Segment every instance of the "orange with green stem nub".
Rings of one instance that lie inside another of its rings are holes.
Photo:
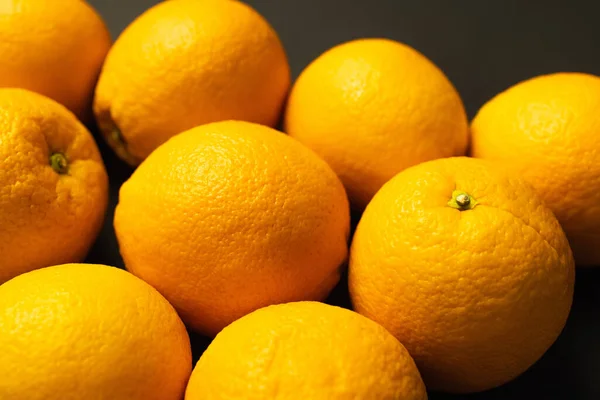
[[[46,97],[27,90],[5,88],[0,90],[0,127],[11,127],[0,131],[0,252],[0,284],[20,274],[50,265],[83,260],[101,228],[108,200],[108,178],[102,160],[91,133],[65,107]]]
[[[104,137],[120,158],[134,166],[139,164],[160,145],[175,135],[197,126],[224,120],[243,120],[270,126],[276,126],[290,85],[290,71],[285,51],[274,30],[262,16],[248,5],[238,1],[213,1],[180,0],[161,2],[140,15],[119,37],[108,54],[97,84],[94,107],[99,128]]]
[[[538,360],[559,335],[570,310],[574,281],[574,264],[568,242],[556,218],[527,183],[505,173],[490,162],[467,158],[449,158],[424,163],[403,171],[383,186],[365,210],[353,238],[349,267],[349,289],[354,309],[384,326],[404,344],[414,358],[429,389],[463,393],[485,390],[502,384],[514,378]]]

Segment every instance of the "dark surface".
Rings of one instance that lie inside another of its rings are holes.
[[[248,2],[264,15],[277,30],[287,50],[294,77],[313,59],[333,45],[359,37],[388,37],[409,44],[422,52],[443,69],[459,90],[471,118],[483,103],[500,91],[521,80],[540,74],[561,71],[580,71],[600,75],[600,56],[597,45],[600,38],[600,1],[528,1],[368,0],[256,0]],[[596,270],[578,270],[574,304],[568,324],[558,341],[538,363],[516,380],[495,390],[473,395],[458,395],[431,394],[429,399],[515,399],[600,399],[600,293],[597,288],[600,283],[600,268]],[[118,160],[99,139],[111,181],[111,206],[103,231],[87,261],[119,266],[123,266],[112,227],[112,215],[120,186],[132,170]],[[159,2],[155,0],[89,0],[105,18],[114,38],[140,13]],[[344,281],[335,290],[330,299],[331,303],[348,306],[348,300]],[[193,337],[195,356],[199,356],[209,342],[206,338]]]

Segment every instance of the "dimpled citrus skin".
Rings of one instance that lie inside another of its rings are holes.
[[[156,287],[176,308],[188,326],[205,334],[213,335],[238,318],[260,307],[290,301],[324,299],[339,279],[339,267],[346,260],[349,228],[349,206],[342,184],[328,165],[311,151],[287,136],[268,127],[246,122],[227,121],[197,127],[174,137],[151,154],[122,187],[115,215],[115,227],[120,247],[127,269]]]
[[[425,388],[414,362],[404,347],[386,330],[372,321],[352,311],[316,302],[298,302],[271,306],[258,310],[236,321],[222,331],[214,340],[197,363],[187,388],[185,400],[267,399],[284,400],[308,399],[321,400],[379,399],[427,400]]]
[[[94,108],[100,128],[118,154],[130,164],[138,164],[153,150],[173,135],[202,124],[232,119],[249,121],[274,126],[277,122],[290,85],[290,71],[285,52],[276,34],[265,19],[247,5],[237,1],[203,0],[172,0],[161,3],[147,11],[131,24],[118,39],[109,54],[98,84]],[[121,133],[120,138],[114,138],[117,130]]]
[[[357,311],[381,324],[402,342],[414,358],[429,389],[457,392],[474,392],[498,386],[516,377],[537,361],[556,339],[565,324],[572,301],[574,281],[574,264],[567,240],[552,212],[544,206],[531,187],[522,180],[505,174],[495,165],[482,160],[463,158],[452,158],[428,162],[403,171],[385,185],[368,206],[359,224],[351,247],[349,285],[353,305]],[[473,208],[462,211],[447,204],[457,189],[471,195]]]
[[[340,177],[355,208],[362,209],[384,183],[405,168],[432,159],[465,154],[468,141],[468,129],[465,111],[459,95],[443,73],[430,61],[417,51],[403,44],[385,39],[362,39],[336,46],[319,57],[305,69],[293,87],[288,104],[285,119],[285,131],[314,150],[328,162]]]
[[[108,178],[100,155],[92,136],[73,114],[56,102],[33,92],[21,89],[0,89],[0,284],[19,274],[39,268],[62,263],[82,261],[97,235],[103,222],[108,199]],[[54,153],[63,153],[67,159],[68,169],[64,175],[52,168],[50,158]]]
[[[558,218],[570,241],[577,264],[583,266],[600,266],[600,120],[597,113],[600,108],[600,77],[578,73],[559,73],[534,78],[516,85],[495,97],[482,107],[472,124],[473,139],[472,154],[476,157],[506,162],[507,166],[529,181]]]
[[[191,370],[191,348],[185,327],[170,304],[150,286],[125,271],[101,265],[69,264],[46,268],[22,275],[0,286],[0,341],[2,348],[0,355],[0,399],[20,400],[181,400]]]
[[[2,59],[0,66],[0,87],[20,87],[46,95],[61,103],[82,118],[91,117],[91,106],[94,87],[103,62],[111,43],[111,38],[103,21],[93,8],[84,1],[78,0],[55,0],[51,1],[33,0],[0,0],[0,55]]]

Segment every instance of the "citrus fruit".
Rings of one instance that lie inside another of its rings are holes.
[[[361,39],[337,46],[320,56],[303,71],[292,89],[285,117],[286,132],[314,150],[330,164],[344,184],[354,207],[361,210],[384,183],[405,168],[428,160],[456,155],[465,155],[468,139],[468,129],[465,111],[459,95],[440,69],[416,50],[395,41],[383,39]]]
[[[62,263],[82,261],[101,228],[108,199],[108,182],[104,165],[92,136],[73,114],[56,102],[39,94],[22,89],[12,89],[2,88],[0,92],[0,227],[0,284],[17,275],[34,269]]]
[[[22,275],[0,286],[0,341],[2,348],[0,355],[0,398],[15,400],[101,400],[178,400],[182,398],[191,369],[191,348],[185,327],[170,304],[157,292],[147,284],[125,271],[102,265],[68,264],[41,269]]]
[[[424,385],[415,364],[406,350],[392,335],[379,325],[352,311],[316,302],[299,302],[272,306],[260,309],[236,321],[219,333],[197,363],[186,391],[185,400],[266,399],[306,399],[323,400],[364,399],[381,400],[385,399],[426,400],[427,396]]]
[[[0,87],[18,87],[28,89],[45,95],[61,103],[82,118],[91,117],[91,107],[94,88],[100,70],[111,43],[110,36],[101,18],[89,4],[80,0],[42,1],[36,0],[0,0],[0,55],[2,59],[0,66]]]
[[[157,147],[173,135],[202,124],[230,119],[245,120],[271,126],[277,123],[290,83],[290,71],[285,52],[275,32],[265,19],[249,6],[237,1],[171,0],[158,4],[140,16],[122,33],[109,53],[98,84],[94,107],[99,126],[109,143],[124,160],[135,166]]]
[[[571,306],[574,282],[574,264],[567,240],[557,220],[526,182],[506,174],[493,164],[486,161],[466,158],[451,158],[428,162],[403,171],[383,186],[368,206],[357,228],[351,249],[349,276],[349,286],[352,302],[357,311],[381,324],[403,343],[414,358],[429,389],[457,392],[474,392],[498,386],[517,376],[539,359],[555,340],[563,328]]]
[[[270,128],[248,122],[226,121],[201,126],[175,136],[150,155],[121,188],[114,224],[119,244],[127,269],[156,287],[175,307],[189,327],[208,335],[213,335],[238,318],[260,307],[290,301],[324,299],[339,280],[339,267],[346,260],[349,229],[349,207],[342,184],[328,165],[311,151],[285,135]]]
[[[503,162],[513,173],[521,175],[533,185],[546,204],[556,215],[569,239],[577,264],[583,266],[600,266],[600,143],[598,111],[600,104],[600,77],[578,73],[560,73],[537,77],[521,83],[498,95],[483,106],[472,123],[473,140],[472,149],[473,156]]]

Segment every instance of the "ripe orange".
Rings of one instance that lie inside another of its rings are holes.
[[[22,275],[0,286],[0,341],[2,348],[0,355],[0,398],[15,400],[181,400],[191,371],[191,348],[185,327],[170,304],[150,286],[125,271],[101,265],[70,264],[46,268]]]
[[[196,365],[186,391],[185,400],[265,399],[312,400],[372,399],[426,400],[427,396],[423,382],[411,357],[402,345],[384,328],[352,311],[315,302],[298,302],[267,307],[254,312],[236,321],[221,332],[214,340]]]
[[[578,265],[587,266],[593,265],[600,266],[600,124],[598,117],[600,105],[600,77],[575,73],[561,73],[534,78],[516,85],[492,99],[480,110],[472,124],[473,139],[472,154],[476,157],[505,162],[506,167],[531,182],[539,194],[556,215],[568,237]]]
[[[155,287],[175,306],[188,326],[205,334],[214,335],[231,322],[260,307],[290,301],[324,299],[339,279],[339,267],[346,260],[349,228],[349,207],[342,184],[328,165],[312,152],[284,134],[263,126],[246,122],[228,121],[201,126],[176,136],[153,152],[122,187],[115,215],[115,227],[126,268]]]
[[[61,263],[82,261],[94,241],[103,221],[108,199],[108,180],[102,160],[92,136],[72,113],[59,104],[41,95],[21,89],[5,89],[0,90],[0,284],[24,272]]]
[[[37,1],[0,0],[0,56],[3,60],[0,64],[0,87],[18,87],[28,89],[45,95],[63,104],[81,118],[91,117],[91,106],[94,87],[103,62],[111,43],[110,36],[101,18],[89,4],[82,0]]]
[[[290,83],[290,72],[285,52],[276,34],[266,20],[246,4],[236,1],[173,0],[160,3],[143,14],[125,30],[109,53],[98,84],[95,101],[95,111],[99,125],[105,137],[121,158],[133,165],[138,164],[157,147],[173,135],[202,124],[231,119],[244,120],[273,126],[277,123]]]
[[[367,208],[358,226],[351,248],[349,286],[353,305],[357,311],[381,324],[403,343],[414,358],[429,389],[457,392],[470,392],[488,389],[513,379],[538,360],[559,335],[566,321],[572,301],[574,280],[574,264],[567,240],[552,212],[544,206],[531,187],[518,178],[506,175],[494,165],[485,161],[466,158],[452,158],[429,162],[408,169],[396,176],[379,191]]]
[[[285,118],[285,128],[288,133],[314,150],[328,162],[340,177],[354,206],[363,209],[375,193],[386,181],[405,168],[431,159],[465,154],[468,141],[467,118],[459,95],[443,73],[430,61],[417,51],[401,43],[383,39],[362,39],[339,45],[323,54],[306,68],[292,89]]]

